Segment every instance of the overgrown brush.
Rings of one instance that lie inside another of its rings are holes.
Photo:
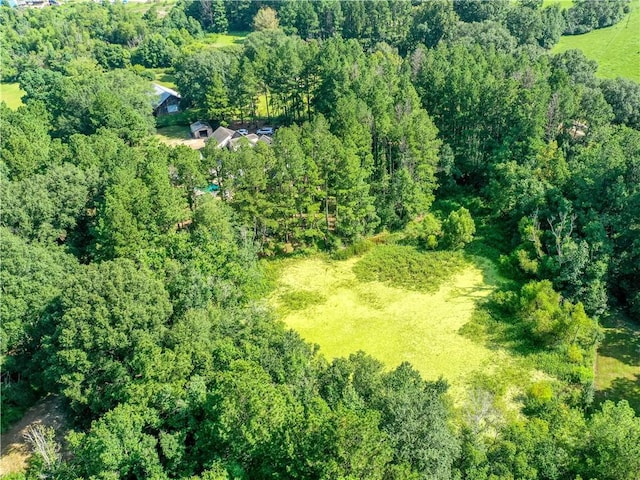
[[[412,246],[394,245],[381,245],[372,250],[356,263],[354,267],[354,272],[360,281],[377,281],[388,282],[393,286],[421,291],[434,291],[446,280],[461,269],[464,264],[463,255],[458,252],[443,251],[421,252]]]

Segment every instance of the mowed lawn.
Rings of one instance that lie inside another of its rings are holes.
[[[552,53],[559,53],[571,49],[581,49],[587,57],[598,62],[597,76],[604,78],[615,78],[619,76],[640,82],[640,0],[633,0],[631,4],[632,11],[620,22],[614,26],[596,30],[581,35],[563,36],[560,41],[553,49]]]
[[[566,9],[570,8],[573,4],[573,0],[543,0],[543,4],[542,7],[545,8],[547,7],[555,4],[559,4],[561,9]]]
[[[596,363],[596,399],[602,401],[609,399],[615,401],[626,399],[640,415],[640,327],[619,314],[614,313],[604,319],[602,323],[605,330],[605,337],[600,346]]]
[[[21,98],[24,96],[25,92],[21,90],[18,83],[0,83],[0,101],[4,101],[8,107],[15,110],[22,105]]]
[[[362,350],[382,361],[390,369],[407,360],[428,380],[434,380],[442,376],[450,382],[453,396],[457,401],[464,400],[466,391],[465,383],[475,374],[491,372],[498,367],[512,362],[505,351],[488,349],[482,342],[475,342],[458,332],[469,321],[478,303],[493,291],[493,287],[485,283],[485,276],[479,267],[468,263],[437,290],[429,293],[398,288],[376,281],[359,281],[353,270],[358,258],[341,261],[331,261],[317,256],[285,261],[270,301],[290,328],[298,332],[305,340],[320,345],[320,350],[328,359],[343,356]]]

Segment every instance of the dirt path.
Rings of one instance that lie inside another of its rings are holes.
[[[39,424],[54,428],[57,438],[60,443],[66,429],[66,425],[61,400],[59,397],[51,395],[40,401],[25,413],[24,417],[7,432],[0,437],[0,476],[10,473],[24,471],[27,465],[27,461],[30,455],[29,447],[25,442],[24,435],[27,429],[30,425]]]

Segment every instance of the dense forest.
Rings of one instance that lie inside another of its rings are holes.
[[[27,471],[6,478],[109,479],[493,479],[640,480],[640,415],[626,400],[594,402],[594,357],[602,335],[599,318],[616,309],[640,324],[640,85],[628,79],[602,80],[596,76],[597,65],[575,49],[554,56],[548,51],[561,37],[615,24],[629,11],[628,0],[575,1],[570,9],[542,5],[542,0],[318,1],[182,0],[164,12],[155,3],[142,15],[122,4],[72,3],[39,9],[0,8],[2,82],[19,82],[25,104],[14,111],[0,103],[0,204],[2,424],[4,430],[38,400],[52,393],[63,399],[71,427],[64,440],[43,429]],[[357,255],[381,232],[398,233],[401,244],[450,256],[461,250],[490,259],[507,280],[485,305],[493,323],[507,326],[540,355],[543,371],[559,383],[539,382],[523,394],[519,411],[496,420],[479,396],[462,410],[453,407],[446,378],[426,382],[408,362],[391,369],[363,352],[331,360],[286,327],[264,300],[273,285],[268,263],[280,257],[322,251],[332,255]],[[164,145],[155,137],[150,70],[171,67],[185,108],[216,126],[243,120],[278,125],[272,143],[221,150],[210,141],[201,151]],[[250,30],[243,43],[225,48],[201,48],[209,34]],[[208,183],[220,188],[216,196],[201,193]]]

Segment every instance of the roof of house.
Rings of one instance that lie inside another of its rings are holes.
[[[155,83],[152,83],[154,90],[156,96],[154,104],[154,108],[160,105],[168,98],[172,96],[176,97],[181,100],[180,94],[176,91]]]
[[[219,146],[223,146],[234,136],[235,132],[234,130],[231,130],[224,127],[220,126],[212,133],[211,137],[214,138]]]

